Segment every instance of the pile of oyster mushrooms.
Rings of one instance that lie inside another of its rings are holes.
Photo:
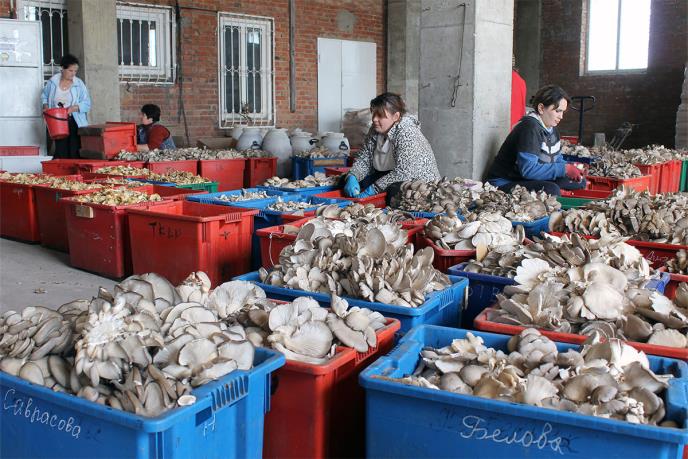
[[[193,273],[180,286],[174,287],[165,278],[153,273],[130,277],[116,286],[113,293],[101,288],[93,300],[77,300],[61,306],[57,311],[37,307],[27,308],[20,312],[9,311],[0,316],[0,370],[58,391],[68,392],[101,404],[146,416],[156,416],[175,406],[193,403],[192,388],[221,377],[237,369],[250,369],[253,364],[254,347],[247,339],[243,326],[231,323],[220,315],[227,303],[221,299],[237,297],[236,286],[223,284],[211,292],[209,279],[203,272]]]
[[[338,176],[325,176],[323,173],[317,172],[313,175],[308,175],[303,179],[291,181],[289,178],[282,178],[275,176],[266,180],[263,186],[267,186],[293,189],[318,187],[325,186],[333,186],[338,184],[340,177]]]
[[[271,347],[283,353],[287,359],[313,364],[324,364],[335,355],[338,346],[346,346],[354,349],[358,352],[364,353],[377,346],[377,331],[385,326],[386,319],[379,313],[366,308],[350,307],[345,299],[332,295],[331,311],[322,307],[310,297],[299,297],[289,303],[277,303],[270,301],[257,302],[238,319],[244,326],[249,340],[256,346]]]
[[[384,209],[376,207],[372,204],[353,203],[344,207],[334,204],[322,206],[316,209],[316,215],[325,219],[333,219],[345,221],[350,221],[354,220],[360,223],[373,224],[394,224],[414,221],[416,218],[411,214],[395,209],[388,208]]]
[[[485,191],[474,201],[473,205],[465,209],[464,213],[468,211],[477,212],[487,211],[491,212],[500,213],[506,218],[515,222],[531,222],[542,218],[557,210],[561,209],[561,205],[555,196],[550,195],[542,191],[537,192],[533,191],[529,191],[523,187],[517,185],[508,193],[493,188]]]
[[[54,182],[56,177],[42,174],[17,173],[17,174],[4,172],[0,174],[0,180],[11,183],[31,185],[49,185]]]
[[[645,354],[616,339],[600,342],[596,340],[582,346],[579,351],[571,349],[560,353],[555,343],[534,329],[527,329],[509,340],[506,352],[485,346],[481,337],[468,332],[465,338],[453,340],[450,345],[440,348],[424,348],[420,353],[420,358],[414,373],[402,378],[381,378],[420,387],[583,414],[643,424],[671,427],[679,427],[676,421],[665,418],[666,412],[662,395],[673,375],[653,373]]]
[[[190,160],[198,159],[202,160],[225,159],[235,159],[245,157],[240,153],[233,149],[229,149],[225,150],[221,149],[216,150],[212,149],[192,147],[183,148],[160,150],[153,150],[145,152],[136,152],[120,151],[116,158],[117,160],[132,161],[161,162],[167,161]]]
[[[653,272],[648,262],[636,248],[625,243],[623,239],[616,238],[585,239],[574,233],[560,238],[546,233],[542,238],[533,237],[534,243],[528,242],[514,246],[495,247],[490,249],[484,257],[477,257],[466,264],[465,271],[511,278],[516,277],[516,270],[525,259],[539,259],[545,261],[553,268],[578,266],[582,262],[600,262],[624,272],[628,277],[632,276],[640,281],[647,281],[651,279]]]
[[[662,145],[652,145],[637,149],[631,149],[623,151],[623,153],[629,161],[634,164],[649,165],[664,163],[676,159],[680,159],[680,154],[678,151],[666,148]]]
[[[315,207],[318,205],[305,201],[300,201],[296,200],[288,201],[283,201],[281,197],[278,196],[274,202],[266,207],[267,210],[271,210],[279,212],[296,212]]]
[[[240,151],[241,156],[245,157],[246,158],[266,158],[273,157],[275,156],[271,153],[260,149],[247,149],[249,150],[244,150]]]
[[[595,236],[604,235],[617,235],[631,237],[636,240],[673,244],[688,244],[688,194],[680,193],[651,195],[647,192],[640,192],[630,189],[620,189],[606,201],[594,201],[581,208],[575,208],[552,214],[549,224],[552,231],[569,232]]]
[[[621,179],[625,179],[639,177],[643,175],[639,168],[629,161],[622,152],[605,150],[601,149],[595,153],[601,157],[590,165],[588,172],[589,176],[609,177]]]
[[[688,275],[688,251],[682,249],[677,252],[676,256],[672,259],[667,261],[666,266],[668,272],[678,274],[684,275]]]
[[[423,230],[423,234],[440,248],[448,250],[474,250],[481,246],[487,249],[501,246],[514,247],[524,240],[525,234],[522,226],[514,228],[509,220],[494,212],[482,212],[478,214],[469,214],[468,221],[464,223],[457,215],[437,215],[427,222]]]
[[[99,168],[94,172],[104,174],[139,177],[152,175],[149,169],[141,168],[125,165],[119,165],[117,166],[106,166]]]
[[[461,178],[448,179],[445,177],[440,180],[428,182],[416,181],[404,182],[401,186],[400,192],[392,198],[389,206],[407,211],[431,212],[435,213],[452,212],[457,212],[468,207],[484,191],[497,189],[487,183],[483,183]]]
[[[224,201],[231,202],[237,202],[249,200],[254,200],[265,199],[270,198],[266,191],[251,191],[246,189],[242,189],[240,194],[234,194],[232,195],[222,194],[214,198]]]
[[[147,179],[157,181],[172,183],[178,185],[201,184],[211,182],[208,179],[190,172],[177,170],[172,170],[163,174],[151,173],[148,175]]]
[[[432,265],[434,254],[430,247],[414,252],[413,244],[407,244],[407,232],[394,223],[381,224],[354,221],[344,225],[342,233],[336,234],[315,222],[310,222],[302,226],[294,243],[282,250],[278,264],[269,272],[262,268],[258,271],[262,282],[271,285],[308,291],[348,296],[374,302],[411,307],[417,307],[424,303],[426,295],[434,291],[443,290],[451,284],[449,278],[435,269]]]
[[[581,158],[591,158],[592,154],[588,148],[582,145],[576,144],[577,145],[572,144],[565,140],[562,140],[561,145],[562,143],[561,153],[564,154]]]
[[[98,204],[112,206],[129,205],[147,202],[153,202],[162,200],[161,196],[156,193],[150,194],[138,191],[121,188],[114,189],[109,188],[91,193],[79,195],[72,198],[75,201],[83,203]]]
[[[325,147],[321,146],[308,150],[294,153],[293,156],[297,157],[301,157],[315,159],[324,159],[341,158],[345,158],[349,156],[348,152],[336,151],[331,151]]]
[[[523,326],[530,326],[560,332],[587,335],[597,332],[607,337],[640,342],[663,346],[683,348],[688,347],[688,285],[681,285],[674,301],[655,291],[644,288],[647,278],[632,271],[617,269],[600,261],[591,262],[575,255],[569,261],[573,266],[554,266],[542,259],[526,259],[521,262],[514,278],[516,284],[505,287],[503,293],[497,295],[497,308],[488,310],[488,319],[495,322]]]

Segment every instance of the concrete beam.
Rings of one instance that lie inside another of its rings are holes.
[[[454,1],[422,0],[420,39],[419,112],[423,130],[432,145],[441,173],[449,177],[459,176],[468,178],[481,179],[509,129],[512,42],[513,30],[513,2],[509,0],[484,0],[462,4]]]
[[[76,56],[81,62],[79,74],[86,84],[92,99],[92,106],[89,116],[89,124],[95,124],[120,120],[120,93],[118,67],[116,0],[67,0],[69,37],[70,52]]]
[[[389,0],[387,6],[387,90],[398,93],[404,98],[408,109],[410,113],[418,113],[418,80],[420,61],[420,18],[421,0]]]
[[[526,81],[527,91],[526,103],[536,93],[540,86],[541,44],[541,30],[542,0],[516,0],[516,6],[514,24],[514,52],[519,73]]]

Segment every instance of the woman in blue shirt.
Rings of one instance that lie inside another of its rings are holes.
[[[534,111],[523,117],[514,127],[503,143],[488,173],[488,182],[507,193],[518,184],[533,192],[543,190],[549,194],[559,196],[561,189],[583,189],[587,185],[580,170],[573,164],[566,163],[561,154],[560,136],[556,128],[568,106],[570,99],[563,89],[554,85],[549,85],[538,90],[533,99]]]
[[[79,66],[79,61],[75,56],[67,54],[62,57],[61,64],[62,70],[50,78],[44,88],[41,97],[44,110],[49,108],[64,107],[68,108],[68,114],[69,136],[64,139],[55,140],[55,149],[53,159],[68,158],[79,158],[80,138],[77,131],[79,127],[88,126],[87,114],[91,107],[91,99],[84,82],[76,76]]]

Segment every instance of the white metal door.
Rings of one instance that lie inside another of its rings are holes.
[[[322,132],[333,131],[337,132],[341,130],[341,122],[345,110],[367,108],[371,100],[376,94],[376,44],[371,42],[363,42],[322,38],[318,38],[318,130]]]

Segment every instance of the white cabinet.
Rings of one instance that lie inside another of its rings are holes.
[[[341,128],[341,123],[344,112],[351,109],[359,109],[369,107],[370,100],[376,96],[376,44],[372,42],[363,42],[323,38],[318,38],[318,131],[323,132],[330,131],[339,132]]]

